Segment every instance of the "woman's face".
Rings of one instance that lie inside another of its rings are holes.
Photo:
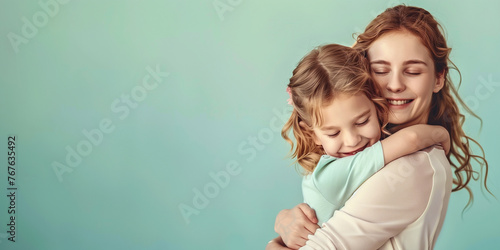
[[[427,123],[431,102],[432,94],[440,91],[444,83],[444,78],[442,74],[438,77],[435,72],[434,63],[427,48],[423,45],[418,37],[406,31],[393,31],[382,36],[372,43],[368,51],[368,58],[370,62],[372,76],[382,89],[384,97],[387,99],[390,111],[389,118],[389,122],[393,124],[402,124],[406,125],[423,124]]]

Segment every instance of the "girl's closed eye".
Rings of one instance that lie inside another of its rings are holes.
[[[369,121],[369,118],[371,117],[367,117],[364,121],[354,124],[358,126],[366,125]]]
[[[328,134],[329,137],[334,138],[338,136],[340,132],[339,130],[338,132],[337,132],[333,134]]]

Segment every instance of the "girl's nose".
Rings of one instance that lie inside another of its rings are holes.
[[[344,145],[348,147],[354,147],[358,145],[361,140],[361,137],[357,131],[349,131],[344,134]]]

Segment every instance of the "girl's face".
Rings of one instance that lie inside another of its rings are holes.
[[[341,94],[334,99],[330,104],[322,108],[323,123],[321,127],[313,126],[315,144],[322,146],[327,154],[338,158],[353,155],[372,145],[377,142],[380,138],[381,131],[375,107],[373,103],[363,94],[353,95],[345,95]]]
[[[406,31],[393,31],[382,36],[372,43],[368,51],[368,58],[370,62],[372,75],[377,83],[381,86],[384,96],[388,102],[390,111],[389,118],[389,122],[393,124],[402,124],[406,125],[423,124],[427,123],[431,102],[432,94],[440,91],[444,84],[444,78],[442,74],[438,77],[435,71],[434,63],[427,48],[423,45],[418,37]]]

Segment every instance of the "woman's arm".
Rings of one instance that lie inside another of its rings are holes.
[[[415,152],[436,144],[441,144],[447,154],[450,148],[450,139],[448,131],[444,127],[433,125],[419,124],[408,127],[402,129],[385,139],[381,141],[384,154],[384,162],[386,164],[398,158]]]
[[[396,236],[422,215],[430,200],[431,191],[434,183],[434,172],[428,155],[424,152],[419,152],[398,159],[389,164],[365,182],[350,199],[341,210],[335,212],[334,216],[324,224],[322,228],[317,230],[314,236],[309,236],[309,240],[303,249],[377,249],[385,243],[392,237]],[[447,161],[443,153],[439,162]],[[440,184],[449,178],[441,176]],[[443,163],[442,168],[450,168]]]
[[[383,167],[384,161],[389,162],[398,157],[409,154],[437,143],[441,143],[449,148],[449,134],[443,127],[427,125],[416,125],[401,130],[381,142],[382,143],[383,151],[372,146],[359,153],[354,156],[337,159],[335,163],[343,163],[337,165],[344,166],[343,168],[328,167],[321,171],[321,176],[317,172],[314,176],[315,182],[315,186],[319,188],[324,197],[336,197],[338,200],[328,200],[334,204],[342,205],[361,184],[373,174]],[[282,210],[277,216],[275,224],[275,230],[281,237],[286,246],[296,249],[304,245],[308,235],[313,234],[318,227],[317,223],[318,221],[313,210],[307,204],[303,203],[291,209]],[[344,192],[344,196],[328,193],[337,190],[348,190],[349,189],[353,190]],[[375,158],[367,151],[376,151],[375,156],[381,155]],[[354,167],[355,163],[363,168]],[[375,161],[373,160],[380,158],[380,160]]]
[[[302,185],[302,190],[304,197],[304,201],[309,203],[309,206],[305,203],[300,204],[292,209],[286,209],[281,211],[276,218],[275,231],[280,235],[287,246],[293,249],[297,249],[305,244],[308,235],[313,234],[319,226],[317,224],[320,219],[323,223],[331,217],[334,210],[340,209],[359,186],[371,176],[378,171],[384,166],[384,161],[381,143],[377,143],[369,147],[353,156],[346,157],[338,159],[334,157],[322,156],[317,166],[311,175],[304,178]],[[316,212],[308,206],[315,208],[323,208]],[[319,194],[327,200],[318,199]]]
[[[317,209],[317,217],[321,224],[332,216],[333,211],[340,209],[356,190],[369,178],[378,171],[386,164],[398,158],[428,147],[437,143],[449,144],[449,135],[446,129],[440,126],[422,125],[414,125],[399,131],[383,141],[377,143],[352,156],[337,159],[333,157],[322,156],[317,166],[311,175],[306,178],[304,178],[302,188],[304,199],[312,208]]]

